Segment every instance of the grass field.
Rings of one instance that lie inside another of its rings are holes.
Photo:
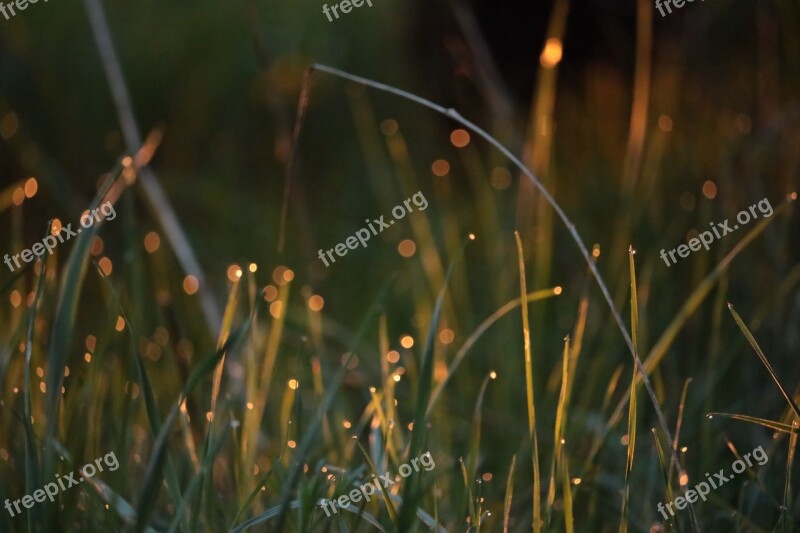
[[[411,7],[377,3],[330,23],[313,7],[251,1],[233,7],[205,0],[193,8],[146,1],[138,8],[87,0],[70,7],[50,1],[0,26],[0,255],[13,256],[67,227],[83,229],[42,256],[0,273],[0,532],[101,531],[757,531],[794,532],[798,513],[794,455],[799,421],[800,238],[797,208],[800,130],[800,8],[784,0],[689,3],[667,19],[646,1],[599,8],[555,0],[534,29],[508,28],[513,38],[537,40],[523,68],[513,67],[474,6],[458,3]],[[383,217],[387,224],[363,245],[340,244]],[[738,227],[701,248],[691,242],[722,224]],[[81,216],[107,202],[116,212],[81,227]],[[419,193],[427,205],[408,203],[402,217],[393,210]],[[668,267],[661,251],[677,250],[678,260]],[[318,257],[331,248],[335,263]],[[576,12],[599,9],[598,19]]]

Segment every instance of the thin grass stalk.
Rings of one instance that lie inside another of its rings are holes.
[[[513,498],[514,478],[516,459],[516,455],[513,455],[509,469],[506,486],[503,509],[504,510],[503,517],[503,532],[508,533],[510,518],[510,512]]]
[[[791,483],[792,467],[795,454],[798,436],[797,431],[798,425],[798,421],[793,421],[792,424],[793,431],[790,438],[786,470],[786,476],[784,488],[783,503],[781,510],[781,516],[782,528],[784,533],[789,533],[791,530],[792,515],[791,510],[792,496]]]
[[[469,351],[487,330],[496,322],[506,314],[513,310],[520,305],[522,298],[517,298],[502,306],[480,324],[461,346],[454,357],[448,369],[447,375],[444,380],[437,384],[432,394],[426,413],[429,415],[444,388]],[[527,295],[526,300],[529,303],[552,296],[561,294],[561,287],[556,287],[552,289],[546,289],[532,292]]]
[[[736,311],[731,303],[728,303],[728,307],[734,319],[741,330],[765,367],[797,418],[800,422],[800,409],[782,385],[777,375],[755,339]]]
[[[562,358],[562,372],[560,393],[556,413],[556,418],[554,427],[553,452],[550,471],[547,504],[547,523],[550,524],[552,510],[555,502],[556,492],[556,475],[560,470],[564,441],[564,430],[566,423],[568,400],[567,396],[569,388],[569,365],[570,343],[569,335],[564,340],[564,346]]]
[[[638,369],[634,366],[631,381],[628,420],[628,441],[622,509],[619,532],[624,533],[628,532],[628,523],[630,488],[630,479],[632,472],[634,460],[637,428],[637,393],[636,378]],[[629,259],[631,298],[631,333],[635,351],[638,353],[638,299],[634,256],[635,252],[632,247],[628,251]]]
[[[535,424],[536,424],[533,376],[530,331],[527,303],[521,306],[524,348],[526,385],[527,407],[529,436],[531,440],[533,471],[533,513],[532,528],[535,533],[541,531],[542,524],[541,505],[541,486],[539,464],[538,439]],[[517,246],[520,282],[521,300],[525,300],[527,292],[524,254],[519,233],[515,231],[515,237]]]

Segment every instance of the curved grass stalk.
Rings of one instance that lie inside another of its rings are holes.
[[[308,84],[312,73],[316,70],[398,96],[418,104],[454,120],[473,133],[483,139],[499,151],[507,158],[529,179],[562,221],[587,264],[614,318],[638,370],[643,384],[652,403],[661,429],[669,442],[673,442],[672,435],[644,366],[636,353],[629,333],[620,314],[615,305],[608,288],[592,259],[591,255],[572,222],[550,193],[533,173],[506,147],[486,131],[464,117],[456,109],[444,107],[412,93],[315,62],[309,69],[304,81],[301,98],[308,97]],[[692,524],[696,531],[700,530],[692,503],[687,506]],[[679,469],[679,473],[683,473],[680,463],[674,451],[670,450]]]

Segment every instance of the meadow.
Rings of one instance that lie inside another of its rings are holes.
[[[797,354],[800,347],[800,237],[796,204],[800,166],[800,7],[786,0],[695,3],[662,21],[649,1],[587,5],[561,0],[524,8],[473,3],[407,4],[384,2],[330,24],[315,6],[249,0],[235,6],[204,0],[194,5],[84,1],[72,4],[53,2],[1,24],[0,61],[0,254],[42,253],[0,277],[0,531],[325,531],[594,531],[794,531],[798,513],[795,454],[800,416]],[[50,249],[40,245],[102,205],[114,211]],[[754,205],[752,221],[706,244],[703,233]],[[663,250],[677,249],[682,260],[665,265]]]

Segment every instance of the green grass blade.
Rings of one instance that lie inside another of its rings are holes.
[[[800,422],[800,409],[789,394],[782,385],[772,367],[755,339],[736,311],[731,303],[728,303],[728,307],[735,321],[755,351],[764,366],[765,366],[773,380],[791,408]]]
[[[709,419],[715,416],[720,416],[755,424],[765,427],[772,430],[790,434],[797,433],[798,430],[790,425],[770,420],[745,415],[716,412],[713,412],[706,415]]]
[[[626,533],[628,529],[628,522],[630,487],[630,478],[632,471],[635,454],[635,449],[637,426],[637,368],[634,364],[630,389],[628,421],[628,442],[621,518],[619,529],[620,533]],[[634,257],[635,253],[631,246],[628,251],[631,286],[631,334],[634,350],[638,354],[638,300]]]
[[[521,305],[524,348],[527,403],[529,438],[531,439],[533,472],[533,513],[532,528],[535,533],[540,532],[542,525],[541,500],[541,484],[539,466],[538,440],[535,423],[536,424],[531,347],[528,305]],[[527,294],[524,254],[519,232],[515,232],[515,236],[517,248],[520,283],[521,299],[525,299]]]

